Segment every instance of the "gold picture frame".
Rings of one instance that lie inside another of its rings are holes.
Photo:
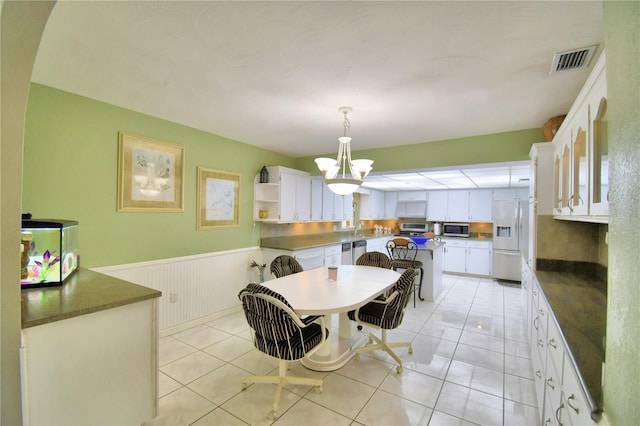
[[[117,212],[183,212],[184,184],[184,146],[177,144],[153,139],[124,132],[119,132],[118,177]]]
[[[227,171],[197,167],[197,229],[228,228],[239,227],[240,178],[240,174]]]

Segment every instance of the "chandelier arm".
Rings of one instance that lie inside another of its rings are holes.
[[[372,160],[356,160],[352,160],[350,143],[351,139],[348,135],[350,128],[350,122],[346,115],[353,110],[349,107],[342,107],[338,110],[344,114],[344,136],[339,138],[339,146],[335,165],[330,159],[324,158],[318,158],[315,160],[320,170],[325,173],[325,182],[331,191],[337,194],[342,195],[353,193],[362,183],[365,177],[371,170]],[[347,166],[349,171],[349,176],[347,176]],[[342,175],[340,178],[340,169],[342,169]]]
[[[350,142],[347,142],[346,144],[347,158],[348,161],[347,162],[349,169],[349,173],[352,177],[353,175],[353,171],[351,153]]]
[[[344,179],[344,151],[343,144],[339,142],[339,145],[336,162],[337,162],[338,168],[339,166],[337,175],[339,175],[341,170],[342,172],[342,176]]]

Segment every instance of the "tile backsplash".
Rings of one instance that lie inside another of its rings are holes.
[[[605,237],[609,225],[603,224],[558,220],[547,215],[539,215],[537,230],[537,258],[598,263],[603,266],[608,266],[608,247],[605,242]]]

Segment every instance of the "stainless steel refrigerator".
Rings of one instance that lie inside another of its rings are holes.
[[[515,200],[494,201],[493,208],[493,253],[492,270],[494,278],[503,280],[516,281],[521,281],[521,264],[522,254],[528,250],[528,202]]]

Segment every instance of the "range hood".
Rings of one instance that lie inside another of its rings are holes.
[[[399,218],[419,218],[426,219],[426,201],[422,200],[417,201],[397,201],[396,216]]]

